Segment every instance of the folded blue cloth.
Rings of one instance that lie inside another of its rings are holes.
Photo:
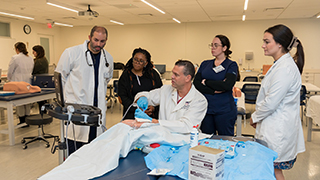
[[[227,180],[235,180],[233,179],[242,180],[275,180],[273,162],[277,157],[277,153],[274,151],[256,142],[249,141],[245,142],[240,142],[236,143],[235,148],[236,154],[233,159],[229,159],[225,158],[224,173],[224,179]],[[151,170],[156,169],[170,169],[167,175],[177,176],[183,179],[188,179],[188,174],[189,152],[190,145],[178,147],[167,145],[162,145],[155,149],[145,157],[146,166]],[[229,141],[216,140],[208,139],[198,141],[202,145],[217,148],[235,144],[235,142]],[[217,145],[219,147],[214,147]]]

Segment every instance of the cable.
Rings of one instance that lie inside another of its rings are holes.
[[[125,117],[129,110],[133,105],[133,107],[137,107],[139,106],[135,103],[132,103],[128,108],[120,121],[120,122],[123,121],[124,117]]]
[[[67,152],[67,156],[69,156],[68,140],[68,127],[71,121],[72,115],[72,114],[74,111],[74,107],[72,105],[68,105],[67,108],[68,119],[67,123],[66,132],[66,142]]]
[[[72,124],[73,130],[74,143],[74,147],[75,151],[77,150],[76,141],[75,142],[76,137],[75,139],[75,133],[74,124]]]

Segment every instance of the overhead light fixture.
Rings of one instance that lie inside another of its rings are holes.
[[[246,15],[243,15],[242,17],[242,21],[245,21]]]
[[[121,25],[123,25],[125,24],[117,21],[111,20],[110,21],[110,22]]]
[[[0,12],[0,14],[14,17],[23,18],[25,19],[34,20],[34,18],[20,15],[13,14],[4,12]]]
[[[178,23],[182,23],[180,21],[175,18],[172,19]]]
[[[248,5],[248,1],[250,0],[245,0],[244,9],[245,10],[247,10]]]
[[[66,24],[62,23],[54,22],[54,25],[58,25],[62,26],[73,27],[73,25]]]
[[[47,1],[47,4],[53,6],[63,9],[78,13],[78,11],[73,9],[69,8],[59,5],[52,3],[51,3]]]
[[[140,0],[151,7],[155,9],[163,14],[165,14],[165,12],[156,7],[148,2],[144,0]]]
[[[317,18],[320,18],[320,12],[319,15],[318,14]]]

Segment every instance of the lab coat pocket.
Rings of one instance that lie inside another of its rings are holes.
[[[103,76],[104,75],[105,84],[107,84],[110,79],[112,78],[109,72],[104,72]]]

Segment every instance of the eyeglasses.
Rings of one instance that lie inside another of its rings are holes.
[[[137,58],[133,58],[133,62],[141,64],[143,64],[147,61],[139,60]]]
[[[209,49],[214,48],[215,49],[219,47],[219,46],[223,46],[221,44],[213,43],[215,44],[211,43],[207,45],[209,46],[208,47]]]

